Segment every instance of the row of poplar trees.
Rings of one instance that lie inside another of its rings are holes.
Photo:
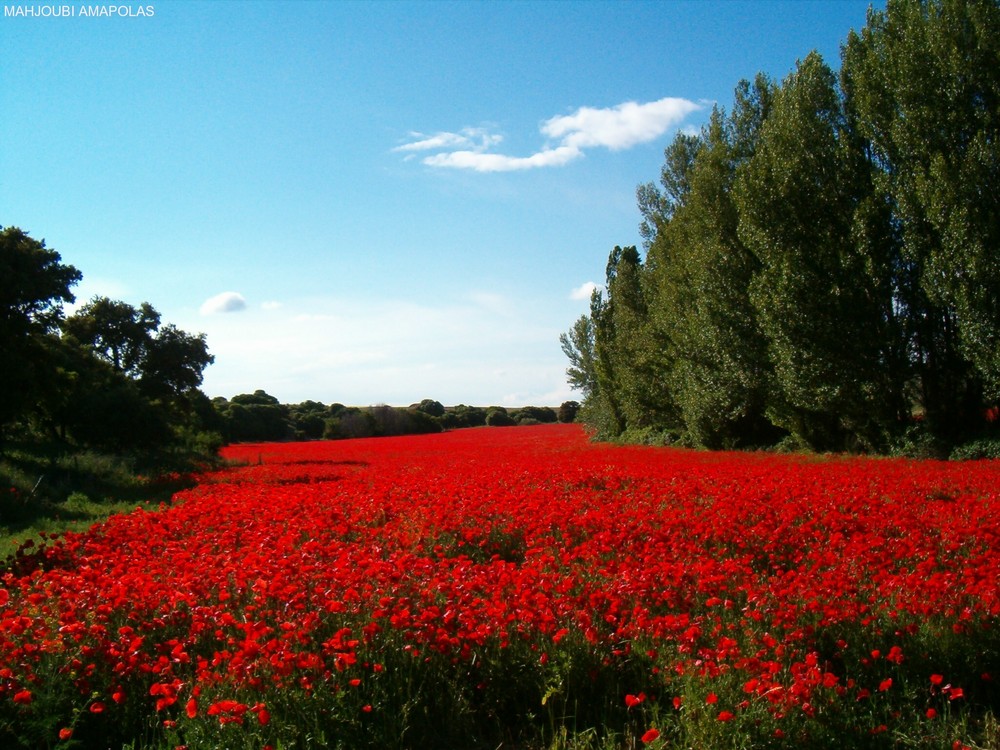
[[[615,248],[608,260],[605,290],[593,293],[590,312],[560,338],[570,360],[569,379],[585,395],[583,416],[604,438],[653,431],[709,448],[760,446],[784,439],[815,450],[890,451],[915,432],[939,446],[957,445],[984,430],[1000,398],[1000,9],[996,0],[889,0],[885,12],[870,11],[864,30],[851,33],[842,47],[839,75],[814,51],[779,85],[762,75],[738,85],[730,111],[717,107],[698,135],[679,134],[666,150],[660,186],[642,185],[638,191],[646,258],[634,247]]]

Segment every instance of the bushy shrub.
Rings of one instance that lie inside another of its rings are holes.
[[[571,423],[575,421],[580,408],[579,402],[575,401],[565,401],[560,406],[557,414],[559,422],[566,423]]]
[[[1000,459],[1000,439],[994,438],[983,438],[958,445],[954,448],[949,456],[951,460]]]
[[[506,408],[497,406],[492,406],[487,410],[486,421],[486,425],[492,427],[509,426],[513,426],[517,423],[510,416]]]
[[[444,425],[447,427],[480,427],[486,424],[487,411],[479,407],[468,406],[464,404],[460,404],[446,411],[446,419],[450,422]]]
[[[445,413],[445,407],[438,401],[430,399],[423,399],[420,403],[413,406],[411,408],[424,413],[433,417],[442,417]]]
[[[527,420],[533,420],[532,424],[543,423],[553,423],[557,421],[558,417],[555,411],[549,407],[525,406],[517,410],[511,416],[520,424],[525,424]]]

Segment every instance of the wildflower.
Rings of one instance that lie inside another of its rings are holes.
[[[73,731],[71,728],[61,728],[58,734],[60,740],[63,741],[69,740],[72,737]]]
[[[735,718],[735,714],[729,711],[724,710],[719,713],[716,719],[721,722],[726,722],[730,721]]]
[[[639,693],[638,695],[628,694],[625,697],[625,702],[627,707],[631,708],[642,703],[646,698],[645,693]]]
[[[648,744],[654,741],[660,737],[660,733],[656,728],[651,728],[642,735],[641,740],[644,744]]]

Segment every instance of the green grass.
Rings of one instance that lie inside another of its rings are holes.
[[[0,559],[6,559],[27,541],[68,531],[83,531],[114,514],[133,511],[137,506],[154,510],[180,490],[192,485],[191,472],[198,467],[197,457],[190,454],[172,453],[149,456],[120,456],[72,449],[68,446],[53,442],[23,440],[5,443],[0,451]]]

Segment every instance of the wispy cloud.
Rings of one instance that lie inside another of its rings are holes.
[[[599,287],[595,282],[589,281],[572,290],[570,294],[570,299],[577,300],[590,300],[593,292]]]
[[[513,157],[499,154],[470,151],[456,151],[438,154],[423,159],[423,163],[432,166],[470,169],[482,172],[512,171],[551,166],[561,166],[581,156],[582,152],[577,147],[563,146],[553,149],[545,149],[527,157]]]
[[[441,132],[431,135],[415,132],[410,132],[410,137],[418,139],[394,148],[393,151],[410,153],[407,158],[412,158],[414,152],[434,151],[448,149],[463,150],[470,153],[480,153],[502,141],[503,137],[498,134],[490,133],[486,128],[465,128],[459,132]]]
[[[210,315],[218,313],[225,313],[241,311],[247,308],[247,304],[245,298],[237,292],[227,291],[216,295],[210,298],[203,303],[199,310],[202,315]]]
[[[530,156],[512,156],[489,151],[502,141],[502,136],[481,128],[466,128],[459,132],[442,132],[432,135],[411,132],[412,142],[396,147],[393,151],[406,152],[411,159],[415,153],[437,152],[424,156],[422,163],[435,167],[466,169],[482,172],[512,171],[565,165],[583,156],[586,149],[601,148],[618,151],[657,139],[673,127],[677,127],[692,113],[706,106],[683,98],[668,97],[653,102],[639,103],[630,101],[608,108],[581,107],[571,114],[552,117],[540,124],[540,133],[551,140]]]

